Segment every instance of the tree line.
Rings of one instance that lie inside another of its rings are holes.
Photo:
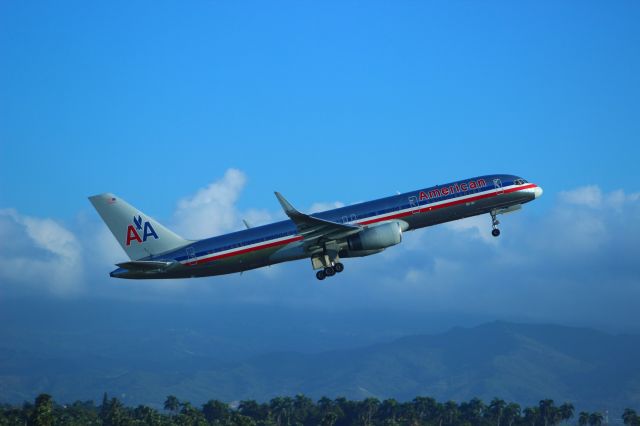
[[[342,397],[334,399],[324,397],[315,402],[302,394],[292,397],[277,397],[263,403],[252,400],[245,400],[232,405],[216,400],[210,400],[199,408],[170,394],[164,402],[164,410],[159,410],[143,405],[129,408],[116,398],[109,398],[105,392],[101,406],[91,401],[78,401],[68,405],[57,404],[49,394],[41,394],[33,402],[18,406],[0,404],[0,425],[28,425],[39,426],[70,425],[136,426],[140,425],[161,426],[177,425],[204,426],[212,425],[221,426],[349,426],[353,425],[370,426],[549,426],[564,424],[573,424],[595,426],[602,425],[605,419],[601,412],[586,412],[574,413],[574,406],[570,403],[557,404],[551,399],[541,400],[537,406],[525,407],[496,398],[487,404],[478,398],[459,403],[452,401],[441,403],[430,397],[417,397],[407,402],[399,402],[394,399],[381,400],[374,398],[353,401]],[[633,409],[626,409],[621,417],[625,425],[640,426],[640,417]]]

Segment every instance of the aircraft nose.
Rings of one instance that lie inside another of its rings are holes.
[[[540,197],[543,193],[543,189],[539,186],[536,186],[534,189],[534,194],[536,199]]]

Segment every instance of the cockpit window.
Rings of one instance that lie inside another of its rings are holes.
[[[514,183],[516,184],[514,185],[522,185],[527,183],[528,182],[524,179],[523,179],[517,178],[519,179],[515,179]]]

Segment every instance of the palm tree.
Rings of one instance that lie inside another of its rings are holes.
[[[540,416],[539,408],[537,407],[528,407],[523,410],[524,416],[524,423],[532,426],[535,426]]]
[[[334,406],[338,409],[338,413],[342,413],[341,423],[342,421],[346,424],[356,424],[358,417],[359,404],[353,401],[347,399],[343,397],[339,397],[334,400]]]
[[[434,398],[428,397],[422,397],[420,396],[413,399],[412,404],[418,418],[421,422],[430,419],[428,418],[432,415],[437,403]]]
[[[592,426],[599,426],[601,425],[604,418],[602,414],[598,412],[593,412],[589,417],[589,425]]]
[[[539,401],[539,410],[540,416],[543,422],[544,426],[552,425],[555,424],[556,408],[553,400],[549,399]]]
[[[173,414],[177,413],[177,412],[180,407],[180,402],[177,397],[173,395],[169,395],[165,401],[164,404],[164,409],[169,411]]]
[[[49,426],[53,425],[54,421],[53,410],[53,400],[50,394],[42,394],[38,395],[35,401],[35,405],[34,410],[31,417],[31,424],[38,426]]]
[[[332,426],[336,423],[338,419],[338,415],[334,412],[328,412],[328,413],[323,416],[322,416],[320,425],[323,426]]]
[[[498,398],[494,398],[489,405],[489,410],[490,418],[495,425],[498,426],[501,424],[502,417],[507,404],[504,400]]]
[[[256,422],[252,417],[246,416],[238,412],[234,412],[231,417],[230,422],[227,424],[231,424],[235,426],[255,426]],[[191,426],[193,425],[188,425]]]
[[[293,399],[289,397],[276,397],[270,401],[269,405],[272,412],[275,417],[278,426],[285,425],[290,425],[292,415],[293,407]]]
[[[559,420],[566,422],[573,417],[574,412],[574,408],[573,404],[566,402],[561,405],[558,409]]]
[[[238,410],[242,415],[255,419],[258,419],[264,416],[260,405],[254,400],[244,400],[239,403]]]
[[[444,404],[444,409],[443,409],[445,424],[452,425],[456,422],[459,415],[459,409],[457,404],[453,401],[449,401]]]
[[[344,414],[338,404],[332,400],[326,397],[322,397],[322,398],[318,400],[316,412],[319,419],[325,424],[329,423],[332,424],[338,421]]]
[[[140,405],[133,410],[133,415],[135,419],[142,423],[146,425],[156,425],[160,424],[160,417],[157,412],[152,408],[144,405]]]
[[[120,425],[124,420],[126,414],[124,404],[114,397],[109,402],[107,406],[106,415],[103,421],[103,425]]]
[[[190,402],[186,401],[181,403],[181,408],[179,416],[178,415],[176,419],[176,423],[181,424],[192,426],[196,426],[208,423],[207,422],[202,412],[196,408],[192,406]]]
[[[640,425],[640,419],[637,414],[635,410],[627,408],[624,411],[622,418],[625,425],[636,426]]]
[[[206,419],[210,424],[217,420],[223,422],[229,418],[230,414],[230,410],[229,405],[225,403],[217,400],[211,400],[206,403],[202,406],[202,411]]]
[[[578,422],[579,426],[586,426],[589,422],[589,414],[590,413],[582,411],[584,412],[580,412],[579,415]]]
[[[106,416],[106,415],[108,408],[109,401],[108,397],[107,392],[104,392],[103,397],[102,404],[100,410],[100,415],[99,413],[100,418],[104,419]]]
[[[398,402],[392,398],[391,399],[387,399],[382,402],[379,412],[383,419],[390,419],[395,424],[399,408]]]
[[[380,401],[377,398],[371,397],[364,399],[359,405],[360,407],[360,413],[359,417],[363,424],[366,426],[372,425],[373,418],[377,412],[380,405]]]
[[[512,426],[516,420],[520,419],[521,412],[521,408],[519,404],[515,403],[510,403],[503,409],[503,417],[504,421],[508,426]]]
[[[481,423],[483,414],[485,409],[485,405],[481,400],[477,398],[472,398],[469,402],[461,403],[459,409],[461,414],[464,421],[469,423],[473,425],[477,425]]]
[[[283,418],[286,417],[286,407],[284,401],[282,397],[277,397],[270,400],[270,404],[269,402],[270,410],[275,418],[276,424],[280,426],[282,425]]]
[[[293,410],[292,415],[293,420],[294,418],[294,423],[309,424],[308,420],[313,414],[315,406],[312,400],[302,394],[295,395],[292,405]]]

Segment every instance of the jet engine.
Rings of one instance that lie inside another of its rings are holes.
[[[388,247],[398,244],[402,241],[402,229],[399,222],[391,222],[367,228],[355,235],[349,237],[347,241],[349,250],[354,252],[361,251],[375,251],[382,250]]]

